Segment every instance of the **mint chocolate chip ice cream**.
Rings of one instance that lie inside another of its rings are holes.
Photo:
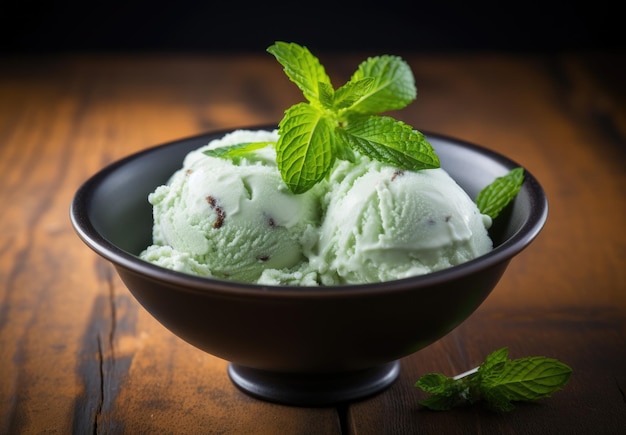
[[[354,161],[337,161],[326,180],[301,195],[290,192],[282,180],[276,165],[274,147],[270,144],[235,158],[223,158],[204,155],[203,150],[250,142],[277,142],[277,131],[259,131],[237,130],[189,154],[183,164],[166,185],[158,187],[149,197],[154,213],[153,244],[141,254],[141,258],[167,268],[208,277],[272,285],[335,285],[379,282],[429,273],[462,263],[489,252],[493,247],[487,231],[492,219],[480,213],[476,205],[455,181],[442,168],[414,171],[400,170],[357,154]]]
[[[378,162],[364,158],[358,163],[342,162],[333,170],[329,185],[333,187],[326,196],[325,216],[320,229],[319,250],[313,261],[322,272],[320,276],[325,284],[378,282],[425,274],[457,265],[484,254],[492,249],[492,242],[487,232],[492,220],[481,213],[465,192],[442,168],[416,171],[401,171]]]
[[[306,260],[304,256],[307,246],[312,243],[320,221],[319,188],[301,195],[294,195],[286,188],[276,167],[274,148],[268,146],[249,154],[237,161],[204,155],[202,150],[246,142],[276,141],[276,132],[264,131],[236,131],[187,155],[182,168],[175,173],[167,184],[159,187],[148,198],[153,207],[154,224],[153,231],[153,244],[141,254],[141,258],[167,268],[200,275],[246,282],[255,282],[265,269],[282,269],[291,268]]]

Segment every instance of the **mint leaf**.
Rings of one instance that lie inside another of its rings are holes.
[[[278,167],[283,179],[291,191],[295,193],[302,193],[308,190],[324,178],[334,163],[333,146],[334,139],[333,126],[327,119],[323,117],[321,112],[306,103],[300,103],[289,108],[279,125],[279,129],[282,133],[279,137],[276,146]]]
[[[243,157],[250,154],[256,150],[264,148],[274,142],[247,142],[205,150],[204,149],[203,154],[213,157],[230,158]]]
[[[495,369],[493,368],[507,361],[508,357],[508,350],[507,346],[497,350],[488,355],[478,369],[481,374]]]
[[[413,170],[430,169],[440,167],[440,162],[432,147],[427,141],[424,135],[406,124],[390,117],[367,116],[354,118],[346,124],[344,128],[337,131],[341,140],[357,151],[374,159],[401,169]]]
[[[278,41],[267,49],[268,52],[274,55],[277,60],[284,68],[286,74],[300,89],[308,101],[315,105],[320,101],[319,83],[331,85],[331,81],[324,68],[319,61],[306,47],[293,43],[289,43]]]
[[[441,374],[425,374],[416,382],[415,386],[432,395],[419,403],[432,410],[447,410],[460,404],[482,402],[490,409],[501,412],[508,412],[515,408],[513,402],[526,401],[532,401],[551,396],[555,392],[563,388],[571,377],[572,369],[564,363],[552,358],[535,356],[511,360],[507,358],[508,348],[502,348],[489,355],[477,370],[469,372],[467,376],[449,378]]]
[[[409,65],[400,57],[385,55],[377,57],[372,57],[361,63],[349,82],[355,82],[368,77],[372,78],[373,82],[367,94],[363,95],[349,110],[362,114],[375,114],[403,108],[416,98],[417,92],[413,75]]]
[[[522,167],[512,169],[508,174],[497,178],[491,183],[480,191],[476,198],[476,203],[481,213],[485,214],[495,219],[500,213],[515,197],[521,188],[524,177],[524,172]]]
[[[481,392],[481,396],[485,403],[486,407],[494,411],[501,412],[507,412],[512,411],[515,407],[511,401],[503,391],[496,389],[482,389]]]
[[[476,378],[476,383],[489,384],[491,379],[496,379],[499,377],[504,365],[508,360],[508,348],[505,347],[495,351],[486,357],[484,362],[478,367]]]
[[[449,378],[444,375],[437,373],[431,373],[422,376],[416,383],[415,386],[417,386],[426,392],[431,393],[445,393],[451,383],[451,378]]]
[[[349,108],[355,104],[360,99],[364,98],[374,84],[374,79],[370,77],[366,77],[361,79],[348,82],[336,91],[333,104],[333,108],[338,109],[344,109]]]
[[[320,82],[319,84],[319,101],[321,106],[326,109],[333,109],[336,100],[335,95],[335,91],[332,86],[332,85],[328,83],[324,83]]]
[[[449,378],[441,374],[432,373],[422,376],[414,385],[420,388],[424,391],[433,395],[419,403],[431,409],[440,411],[449,410],[458,404],[463,398],[463,392],[466,388],[465,383],[456,381],[452,378]]]
[[[322,180],[331,169],[336,159],[353,160],[357,152],[401,169],[414,170],[440,167],[439,159],[423,134],[402,122],[375,114],[404,107],[416,97],[414,78],[408,64],[397,56],[384,56],[372,57],[361,63],[349,81],[341,87],[335,90],[327,73],[316,57],[307,48],[297,44],[278,41],[267,49],[283,65],[285,73],[302,91],[309,103],[299,103],[287,110],[279,125],[279,140],[277,144],[277,163],[283,180],[293,193],[303,193]]]
[[[451,409],[458,405],[462,400],[459,395],[451,391],[451,394],[439,394],[433,395],[428,398],[421,401],[420,404],[434,411],[446,411]]]
[[[514,401],[528,401],[548,397],[568,382],[572,372],[571,368],[555,359],[540,357],[528,357],[519,359],[507,361],[504,365],[497,378],[493,378],[484,383],[484,387],[502,394],[508,399]]]

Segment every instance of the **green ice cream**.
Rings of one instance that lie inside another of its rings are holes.
[[[304,253],[315,240],[320,216],[319,196],[321,189],[314,189],[302,195],[295,195],[287,190],[276,167],[274,147],[266,146],[237,160],[208,157],[203,150],[245,142],[275,141],[278,133],[267,131],[246,131],[238,130],[187,155],[182,168],[175,173],[167,184],[157,188],[148,198],[153,207],[154,224],[153,231],[153,245],[141,253],[141,258],[161,266],[183,272],[238,281],[255,282],[264,270],[292,268],[305,260]]]
[[[492,242],[487,232],[492,220],[481,213],[466,193],[442,168],[417,171],[402,171],[363,157],[359,163],[341,162],[333,171],[329,182],[333,187],[326,196],[325,217],[320,230],[319,251],[310,261],[320,270],[321,281],[326,284],[365,283],[385,281],[429,273],[463,263],[492,250]]]
[[[202,150],[247,142],[276,142],[278,132],[240,130],[189,154],[180,170],[175,173],[167,185],[158,187],[149,197],[154,213],[153,244],[141,254],[141,258],[167,268],[198,275],[270,285],[334,285],[385,281],[428,273],[459,264],[484,254],[493,248],[487,231],[492,220],[479,212],[477,206],[454,180],[442,169],[403,171],[356,154],[355,162],[338,161],[325,181],[303,194],[293,194],[285,186],[276,167],[274,146],[268,145],[241,159],[209,157]]]

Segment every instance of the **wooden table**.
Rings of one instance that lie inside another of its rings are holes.
[[[0,270],[0,433],[124,433],[195,434],[199,433],[362,434],[626,434],[626,127],[625,56],[621,54],[401,54],[413,67],[419,92],[417,101],[394,115],[420,129],[446,134],[491,148],[516,160],[538,178],[547,192],[550,207],[547,225],[533,244],[515,259],[490,297],[467,321],[443,339],[401,361],[400,378],[386,391],[370,399],[335,408],[297,408],[256,401],[233,386],[226,374],[226,362],[191,347],[160,325],[137,303],[109,265],[82,243],[69,224],[69,203],[80,184],[108,163],[146,147],[213,129],[278,122],[287,106],[302,100],[300,93],[270,55],[71,55],[1,58],[0,65],[0,203],[4,205],[1,217]],[[573,377],[563,390],[536,403],[520,404],[511,413],[495,414],[477,406],[442,412],[425,411],[417,402],[426,396],[412,384],[423,374],[436,371],[452,376],[478,365],[489,352],[508,345],[511,358],[540,355],[559,359],[573,368]],[[318,54],[337,86],[345,81],[365,55],[380,53]]]

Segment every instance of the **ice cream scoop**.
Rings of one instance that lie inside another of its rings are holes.
[[[270,146],[248,153],[244,157],[233,159],[206,156],[202,151],[235,144],[249,142],[276,141],[276,131],[240,131],[230,133],[187,155],[182,168],[174,174],[166,185],[159,186],[148,198],[153,207],[153,245],[141,253],[141,257],[156,264],[183,272],[253,283],[266,268],[275,269],[291,268],[303,261],[303,244],[307,244],[319,222],[319,189],[298,196],[287,190],[276,168],[274,148]]]
[[[491,224],[491,218],[480,213],[476,205],[463,189],[441,168],[416,171],[401,171],[363,157],[358,163],[341,162],[332,173],[329,184],[333,187],[326,195],[325,216],[321,227],[318,254],[310,259],[312,264],[319,269],[324,285],[380,282],[429,273],[462,263],[489,252],[493,246],[487,230]]]

